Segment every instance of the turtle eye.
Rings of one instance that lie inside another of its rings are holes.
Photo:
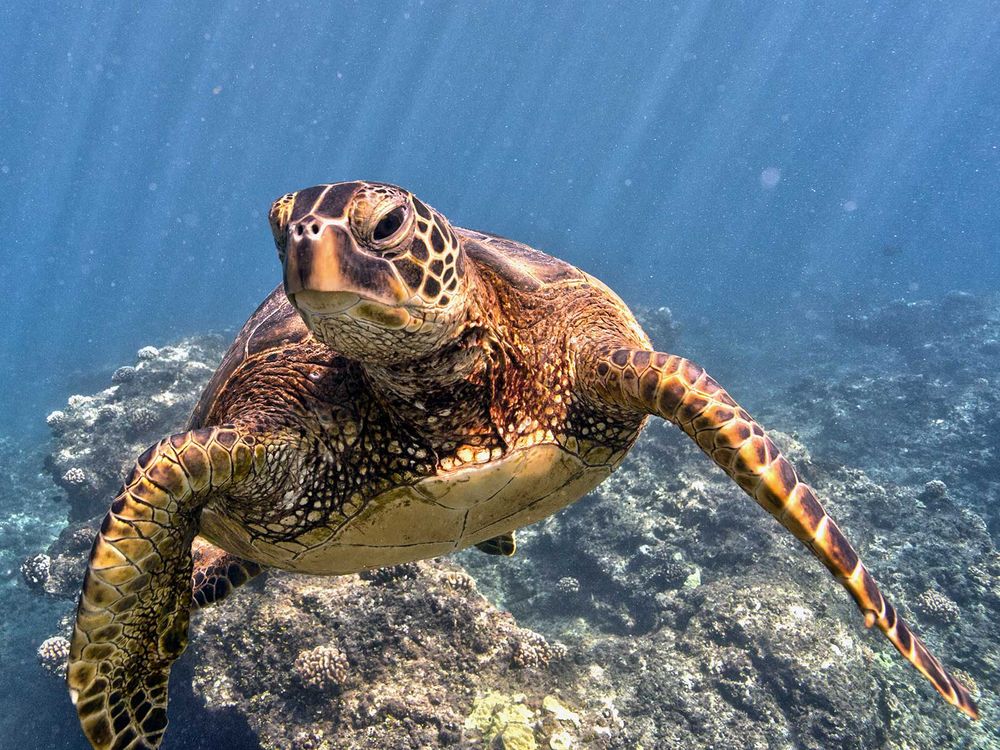
[[[406,212],[404,207],[398,206],[381,218],[375,226],[372,232],[372,237],[373,241],[380,243],[384,242],[396,234],[403,225],[406,217]]]

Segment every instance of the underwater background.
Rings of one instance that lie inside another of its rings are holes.
[[[86,748],[62,685],[41,666],[36,651],[70,610],[89,517],[104,504],[126,453],[178,425],[236,329],[281,278],[265,215],[275,197],[312,184],[352,179],[385,180],[408,188],[461,226],[499,233],[556,255],[601,278],[639,311],[655,342],[700,362],[765,423],[788,437],[785,446],[844,524],[891,600],[899,603],[940,658],[977,682],[984,718],[974,726],[945,705],[887,645],[863,632],[858,614],[818,564],[673,432],[653,426],[617,479],[524,537],[515,561],[462,557],[392,579],[335,583],[320,596],[305,583],[274,580],[222,614],[209,613],[172,685],[172,726],[163,747],[516,746],[473,716],[490,712],[478,684],[452,685],[482,667],[434,651],[437,612],[419,620],[428,664],[440,664],[441,697],[458,719],[401,718],[372,697],[407,674],[364,668],[364,654],[343,647],[363,678],[319,700],[301,680],[265,685],[245,669],[218,682],[234,652],[291,675],[300,644],[350,612],[357,642],[386,628],[377,613],[417,611],[438,584],[461,598],[475,585],[487,599],[453,603],[466,617],[499,617],[495,604],[551,648],[498,619],[491,637],[511,639],[516,674],[494,676],[509,689],[506,722],[528,713],[538,747],[711,747],[738,740],[744,747],[999,747],[1000,579],[1000,243],[1000,7],[995,0],[880,2],[551,2],[7,3],[0,7],[0,284],[0,747]],[[308,614],[292,629],[285,614],[258,609],[280,595]],[[789,612],[817,612],[793,637],[775,638]],[[257,624],[258,641],[231,646],[248,619]],[[407,729],[408,745],[379,724],[388,715]],[[576,721],[542,704],[556,692]],[[165,392],[161,411],[134,416]],[[36,576],[39,554],[52,564]]]

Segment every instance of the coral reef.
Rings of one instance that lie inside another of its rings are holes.
[[[815,560],[672,427],[653,421],[622,469],[577,505],[518,533],[518,554],[509,560],[476,552],[332,579],[271,572],[193,617],[188,665],[195,703],[242,718],[264,748],[392,747],[529,748],[883,748],[949,747],[996,748],[988,721],[972,724],[945,705],[877,633],[866,632],[848,597]],[[954,672],[980,691],[984,716],[996,715],[1000,673],[1000,554],[992,539],[1000,527],[1000,480],[995,469],[1000,450],[1000,396],[993,382],[1000,357],[1000,303],[954,294],[941,301],[876,307],[837,326],[839,333],[814,339],[801,361],[789,358],[764,399],[749,374],[743,399],[765,423],[798,432],[771,432],[847,533],[892,600]],[[147,443],[180,427],[222,349],[221,341],[192,339],[174,347],[140,351],[133,376],[94,396],[77,396],[47,420],[54,436],[48,472],[68,493],[74,520],[49,548],[23,562],[22,576],[37,590],[72,601],[98,519],[127,465]],[[667,310],[642,315],[661,348],[672,347],[679,333]],[[84,472],[83,485],[64,479],[74,467]],[[707,343],[723,351],[736,344],[721,337]]]
[[[120,367],[114,371],[109,388],[89,396],[71,395],[65,407],[50,414],[46,419],[58,446],[48,455],[46,466],[56,483],[65,490],[70,504],[70,519],[84,520],[104,511],[109,499],[118,488],[130,465],[146,446],[163,436],[183,428],[202,388],[221,359],[228,342],[222,337],[207,336],[183,340],[175,345],[161,348],[145,347],[138,352],[136,365]]]
[[[321,645],[303,651],[296,657],[293,668],[302,683],[310,687],[321,690],[332,690],[342,688],[347,682],[350,672],[350,664],[343,652],[333,645]]]
[[[43,588],[50,578],[51,570],[51,558],[46,554],[42,553],[38,553],[23,560],[20,566],[20,571],[27,585],[33,588]]]
[[[72,523],[64,527],[50,547],[50,554],[40,553],[26,558],[21,565],[21,574],[28,586],[44,593],[73,600],[78,596],[86,561],[98,529],[102,515],[84,522]]]
[[[1000,451],[1000,386],[996,374],[1000,366],[1000,349],[994,349],[988,342],[1000,340],[1000,300],[978,298],[954,292],[939,302],[894,302],[868,311],[862,316],[870,322],[860,330],[853,317],[837,321],[838,336],[812,345],[808,361],[786,363],[793,374],[781,418],[785,424],[794,424],[812,446],[823,446],[829,461],[862,467],[877,479],[890,479],[895,483],[923,485],[936,479],[948,487],[962,506],[990,513],[1000,480],[995,468]]]
[[[399,748],[474,747],[481,730],[466,723],[484,697],[494,692],[523,695],[523,704],[537,712],[546,696],[557,690],[579,718],[579,727],[530,722],[517,736],[520,743],[501,747],[547,747],[553,731],[569,733],[574,747],[594,746],[589,739],[604,722],[601,702],[574,688],[573,667],[549,662],[557,651],[541,635],[520,627],[471,588],[454,586],[455,577],[469,578],[451,562],[440,560],[409,565],[412,574],[379,581],[354,575],[332,578],[277,573],[268,575],[261,591],[240,589],[228,600],[195,615],[191,645],[195,691],[212,709],[225,706],[244,713],[266,748],[373,747]],[[530,664],[516,665],[517,654],[533,654]]]
[[[114,384],[128,383],[135,379],[137,372],[136,368],[131,366],[122,366],[114,371],[111,377],[111,382]]]
[[[961,615],[960,607],[952,600],[940,592],[933,589],[928,589],[918,596],[913,606],[916,611],[924,618],[947,625],[957,623]]]
[[[541,634],[522,628],[517,631],[512,639],[512,662],[514,666],[521,668],[534,668],[545,667],[551,662],[565,657],[567,653],[566,647],[558,643],[550,643]]]
[[[65,678],[70,645],[68,638],[60,636],[53,636],[42,642],[37,651],[39,662],[45,670],[60,678]]]

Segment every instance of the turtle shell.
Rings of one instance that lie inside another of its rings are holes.
[[[246,322],[224,357],[193,410],[188,429],[203,427],[221,390],[229,380],[235,370],[248,358],[262,351],[286,344],[298,343],[309,337],[310,332],[288,300],[280,284],[268,296]]]
[[[456,227],[456,232],[462,239],[463,248],[468,258],[477,266],[494,273],[521,291],[535,291],[545,286],[569,282],[590,282],[589,276],[570,264],[523,244],[497,235]]]

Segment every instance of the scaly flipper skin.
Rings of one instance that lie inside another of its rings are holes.
[[[832,518],[826,513],[812,489],[798,478],[796,472],[759,425],[720,385],[699,367],[684,358],[642,349],[607,347],[591,363],[595,395],[601,400],[661,417],[677,425],[743,489],[811,550],[851,595],[864,615],[867,628],[875,624],[907,659],[932,683],[946,700],[973,718],[978,718],[977,708],[967,689],[949,674],[883,597],[878,586]]]
[[[199,510],[211,493],[240,483],[264,464],[264,446],[234,428],[203,428],[173,436],[152,446],[138,460],[103,523],[92,550],[80,600],[71,644],[67,682],[85,734],[97,750],[128,750],[157,747],[166,728],[167,686],[170,666],[186,647],[191,595],[191,545],[197,531]]]
[[[263,572],[265,568],[258,563],[238,557],[207,542],[200,537],[196,537],[192,546],[193,565],[192,582],[192,609],[199,609],[215,603],[228,596],[236,588],[246,583]]]

